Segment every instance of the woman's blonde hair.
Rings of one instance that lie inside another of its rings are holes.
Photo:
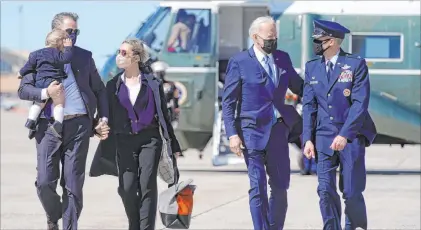
[[[57,29],[55,29],[48,33],[45,41],[45,45],[49,47],[59,48],[59,46],[63,43],[63,39],[69,38],[68,37],[68,33],[63,30]]]
[[[134,55],[138,55],[141,63],[145,63],[149,58],[149,54],[145,48],[144,46],[144,42],[136,38],[127,38],[121,43],[123,44],[125,43],[131,45],[132,47],[133,56]]]

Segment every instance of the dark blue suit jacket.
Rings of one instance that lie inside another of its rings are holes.
[[[272,54],[277,67],[278,83],[279,84],[275,85],[257,59],[252,46],[250,49],[239,53],[230,59],[226,73],[222,105],[223,115],[227,136],[238,135],[242,137],[244,145],[249,149],[263,150],[266,146],[269,138],[272,126],[273,104],[280,113],[290,130],[290,142],[298,138],[302,131],[302,120],[300,116],[293,106],[289,105],[285,105],[285,95],[288,88],[295,94],[302,95],[303,79],[297,74],[292,65],[289,55],[285,52],[277,50]]]
[[[44,88],[48,86],[53,80],[59,80],[63,79],[65,75],[64,68],[64,64],[67,64],[71,62],[73,51],[73,47],[65,47],[64,52],[60,52],[58,49],[51,47],[46,47],[48,48],[43,48],[30,53],[28,60],[19,72],[21,76],[24,76],[31,73],[36,73],[36,86]]]
[[[71,66],[84,103],[88,112],[88,116],[94,121],[94,115],[98,107],[98,117],[109,117],[109,113],[108,102],[104,83],[103,83],[95,65],[91,52],[76,46],[73,49],[73,56],[71,62]],[[23,100],[42,102],[41,97],[41,88],[35,87],[35,74],[30,74],[23,76],[18,91],[19,98]]]
[[[376,136],[377,132],[373,121],[368,112],[368,108],[370,95],[370,86],[368,68],[364,59],[357,56],[346,53],[341,50],[332,74],[332,79],[328,82],[324,58],[320,57],[314,59],[306,63],[305,74],[305,82],[303,100],[303,143],[309,140],[315,142],[317,150],[326,154],[333,155],[333,150],[329,148],[337,134],[344,137],[351,143],[359,134],[365,137],[367,146],[371,144]]]

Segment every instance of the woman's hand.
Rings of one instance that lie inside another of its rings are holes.
[[[96,134],[95,134],[100,140],[104,140],[108,138],[109,131],[110,129],[106,122],[102,121],[101,120],[95,128]]]

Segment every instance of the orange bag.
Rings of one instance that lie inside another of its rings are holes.
[[[178,212],[179,215],[187,216],[192,214],[193,206],[193,190],[189,187],[184,188],[181,192],[177,194]]]
[[[196,189],[196,185],[192,185],[192,179],[188,179],[187,181],[183,181],[177,184],[172,186],[160,194],[158,207],[161,217],[162,222],[166,228],[173,229],[189,229],[191,221],[194,203],[193,200],[194,193]]]

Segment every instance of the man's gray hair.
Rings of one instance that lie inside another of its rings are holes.
[[[255,19],[251,24],[249,30],[249,36],[251,36],[259,31],[260,25],[266,23],[275,23],[275,20],[270,16],[263,16]]]
[[[149,59],[149,54],[145,48],[144,46],[144,42],[136,38],[127,38],[121,43],[124,43],[128,44],[132,46],[132,50],[134,55],[139,55],[140,59],[140,62],[144,63],[145,62]]]
[[[71,12],[63,12],[56,14],[53,19],[51,25],[51,29],[57,29],[62,25],[63,21],[65,18],[69,18],[77,22],[79,18],[78,14]]]

